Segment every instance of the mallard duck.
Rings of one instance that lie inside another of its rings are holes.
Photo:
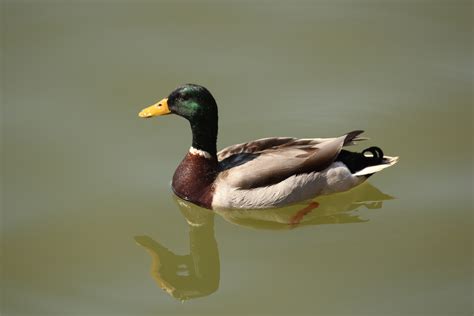
[[[300,139],[289,137],[274,137],[260,139],[231,146],[217,152],[216,146],[218,129],[218,109],[215,99],[205,87],[194,84],[185,84],[172,91],[169,96],[139,112],[139,117],[146,118],[170,114],[175,114],[189,120],[192,132],[192,146],[175,171],[172,181],[172,189],[178,197],[208,209],[224,208],[255,209],[279,207],[313,198],[319,195],[329,194],[348,190],[358,185],[375,173],[397,163],[398,157],[385,156],[379,147],[369,147],[360,153],[347,151],[342,148],[364,139],[360,135],[363,131],[353,131],[339,137],[327,138],[310,138]]]

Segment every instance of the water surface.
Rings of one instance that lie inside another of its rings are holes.
[[[3,198],[2,221],[2,315],[473,315],[472,200],[472,4],[468,1],[378,1],[216,2],[6,1],[2,7]],[[191,81],[208,87],[218,100],[220,115],[219,148],[253,139],[271,136],[317,137],[335,136],[360,128],[372,139],[354,150],[377,144],[388,154],[402,156],[399,164],[372,177],[367,185],[343,195],[317,200],[318,206],[298,205],[278,211],[210,213],[180,202],[171,195],[169,185],[172,174],[191,142],[187,121],[171,116],[140,121],[137,111],[167,95],[176,85]]]

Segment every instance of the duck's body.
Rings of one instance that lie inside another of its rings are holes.
[[[365,167],[353,172],[341,159],[341,148],[345,145],[357,140],[356,133],[350,133],[339,138],[317,139],[269,138],[258,140],[225,148],[214,157],[205,152],[191,148],[175,172],[172,183],[173,192],[179,197],[207,208],[237,208],[252,209],[278,207],[312,198],[321,195],[349,190],[366,180],[368,176],[395,163],[397,158],[384,157],[380,163],[372,161],[378,157],[367,157]],[[362,157],[362,154],[350,153]]]
[[[223,208],[248,208],[252,209],[278,207],[312,198],[316,196],[349,190],[366,180],[372,174],[396,163],[398,158],[385,156],[379,148],[372,147],[358,154],[341,149],[363,138],[358,137],[363,131],[355,131],[336,138],[299,139],[286,137],[267,138],[228,147],[217,153],[216,149],[217,131],[217,106],[212,96],[205,88],[195,85],[184,85],[171,93],[169,97],[139,113],[141,117],[148,117],[170,113],[175,113],[186,118],[190,121],[193,134],[193,143],[189,151],[178,167],[173,177],[172,186],[174,193],[181,198],[210,209]],[[372,156],[365,156],[365,152],[370,152]]]

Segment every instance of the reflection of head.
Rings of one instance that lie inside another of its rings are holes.
[[[219,285],[220,273],[220,267],[218,250],[216,241],[214,235],[214,214],[210,211],[193,206],[191,210],[190,205],[177,202],[189,225],[189,236],[190,254],[186,255],[177,255],[148,236],[139,236],[135,237],[136,242],[147,250],[152,255],[152,264],[151,273],[157,284],[170,295],[180,300],[185,300],[198,297],[206,296],[216,291]]]
[[[316,198],[311,202],[294,204],[286,207],[266,210],[219,210],[215,211],[227,221],[240,226],[244,226],[259,229],[288,229],[310,225],[333,224],[358,223],[368,221],[361,218],[355,211],[359,209],[363,206],[369,209],[376,209],[381,208],[383,201],[393,199],[393,197],[383,193],[367,182],[366,182],[348,191],[335,194],[320,196]]]

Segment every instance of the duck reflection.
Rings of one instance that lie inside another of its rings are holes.
[[[218,289],[220,277],[220,265],[218,247],[214,232],[214,217],[216,213],[232,224],[257,229],[287,230],[310,225],[355,223],[367,222],[355,212],[362,207],[369,209],[378,209],[382,207],[383,202],[394,198],[383,193],[369,183],[365,183],[349,191],[326,196],[321,196],[310,202],[297,204],[282,208],[263,210],[229,210],[225,209],[210,211],[175,197],[175,201],[187,222],[189,227],[189,235],[190,255],[177,255],[156,241],[147,236],[136,236],[135,239],[137,243],[145,248],[152,256],[152,264],[151,273],[157,284],[171,296],[182,301],[210,295]]]
[[[218,249],[214,231],[214,212],[199,207],[175,197],[177,203],[189,226],[189,244],[190,254],[186,255],[177,255],[162,245],[158,242],[147,236],[136,236],[135,239],[137,243],[145,248],[152,255],[152,264],[151,273],[157,284],[171,296],[182,301],[190,299],[209,295],[217,290],[219,285],[220,273],[220,266]]]

